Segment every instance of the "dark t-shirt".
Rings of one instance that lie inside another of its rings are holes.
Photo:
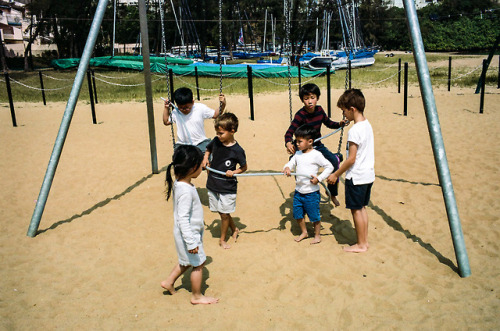
[[[235,171],[238,163],[241,167],[246,165],[246,156],[244,151],[237,142],[233,145],[228,147],[223,145],[217,136],[208,144],[207,149],[212,155],[212,160],[210,163],[210,167],[225,173],[228,170]],[[209,172],[207,180],[207,189],[217,193],[237,193],[237,181],[236,177],[228,177],[224,175],[220,175],[213,172]]]

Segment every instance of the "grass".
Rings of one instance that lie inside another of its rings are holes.
[[[144,76],[140,72],[95,68],[96,77],[97,95],[99,102],[110,102],[145,101],[144,82]],[[377,53],[375,66],[352,70],[351,75],[352,82],[351,86],[363,89],[379,87],[398,86],[398,59],[409,64],[408,80],[410,85],[417,85],[418,81],[412,54],[403,54],[392,57],[386,57]],[[14,102],[42,102],[42,96],[39,73],[17,71],[9,73]],[[47,102],[67,102],[77,70],[58,71],[54,70],[42,70],[46,98]],[[288,90],[288,78],[253,78],[254,94],[263,93],[282,92]],[[452,73],[453,85],[460,87],[475,87],[480,74],[480,70],[470,72],[475,68],[465,67],[454,67]],[[200,99],[215,97],[219,92],[219,77],[199,77]],[[248,82],[246,78],[223,78],[223,92],[228,95],[233,94],[248,94]],[[152,74],[153,98],[167,97],[167,85],[164,75]],[[445,67],[431,68],[430,72],[432,81],[434,86],[447,86],[448,70],[447,64]],[[340,70],[331,76],[331,89],[344,89],[346,80],[346,70]],[[196,86],[195,78],[190,76],[174,76],[174,87],[187,86],[195,90]],[[310,78],[302,77],[302,83],[311,82],[318,85],[323,89],[327,88],[326,75]],[[0,84],[0,102],[8,103],[8,96],[4,76]],[[426,59],[429,63],[448,60],[449,55],[433,54],[428,54]],[[80,93],[79,100],[84,102],[89,100],[89,89],[85,78]],[[498,71],[491,67],[487,76],[487,84],[496,84],[498,77]],[[292,89],[296,89],[298,84],[298,78],[291,78]],[[460,57],[472,57],[472,54]],[[403,79],[403,71],[400,78]]]

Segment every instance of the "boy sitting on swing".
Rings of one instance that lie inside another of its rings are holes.
[[[174,91],[173,99],[179,111],[170,112],[170,100],[164,100],[164,106],[163,121],[165,125],[172,125],[172,123],[177,123],[177,141],[174,148],[176,148],[180,145],[193,145],[197,147],[204,153],[211,140],[206,135],[204,127],[204,120],[212,118],[216,119],[219,115],[223,113],[226,106],[226,100],[223,94],[219,95],[220,107],[214,110],[201,103],[194,103],[192,90],[186,87],[182,87]]]
[[[317,105],[320,95],[320,90],[317,85],[309,83],[302,86],[299,92],[299,95],[304,105],[295,115],[288,129],[285,134],[285,145],[288,153],[292,155],[296,153],[296,147],[293,143],[293,136],[297,128],[305,124],[311,125],[316,131],[317,135],[314,139],[321,137],[321,126],[322,124],[331,129],[337,129],[350,123],[346,119],[339,122],[332,121],[327,115],[321,106]],[[332,153],[320,140],[313,144],[315,150],[319,151],[333,166],[335,172],[338,168],[342,159],[342,155]],[[331,199],[335,206],[339,206],[340,204],[336,196],[338,195],[338,179],[336,183],[327,185],[331,195]]]

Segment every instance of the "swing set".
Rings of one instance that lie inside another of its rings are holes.
[[[428,67],[414,0],[403,0],[408,24],[424,107],[440,184],[443,194],[460,276],[468,277],[471,273],[460,221],[452,184],[442,136]],[[90,61],[106,8],[108,0],[99,0],[74,81],[63,116],[59,130],[27,233],[28,237],[35,237],[37,232],[56,170],[85,75]],[[152,169],[153,174],[159,174],[156,153],[156,148],[149,51],[149,46],[146,41],[143,45],[143,58],[149,133]],[[138,0],[142,40],[149,40],[147,27],[146,0]],[[222,39],[222,0],[219,0],[219,46],[220,80],[220,92],[222,95],[222,63],[221,59]],[[286,45],[290,45],[289,37],[290,31],[289,12],[288,8],[290,0],[285,0]],[[291,55],[289,51],[288,72],[290,117],[292,121],[290,59]],[[161,7],[162,35],[163,46],[166,51],[163,21],[163,11]],[[170,96],[170,88],[169,81],[167,78],[167,90]],[[264,174],[245,174],[254,176]],[[163,0],[161,0],[159,5],[163,6]],[[339,149],[342,141],[341,134]],[[329,134],[335,134],[338,130]],[[276,175],[272,173],[266,175]]]

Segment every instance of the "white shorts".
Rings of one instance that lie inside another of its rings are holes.
[[[209,207],[212,212],[217,212],[227,214],[235,212],[236,200],[236,194],[226,193],[218,193],[208,190],[209,203]]]

